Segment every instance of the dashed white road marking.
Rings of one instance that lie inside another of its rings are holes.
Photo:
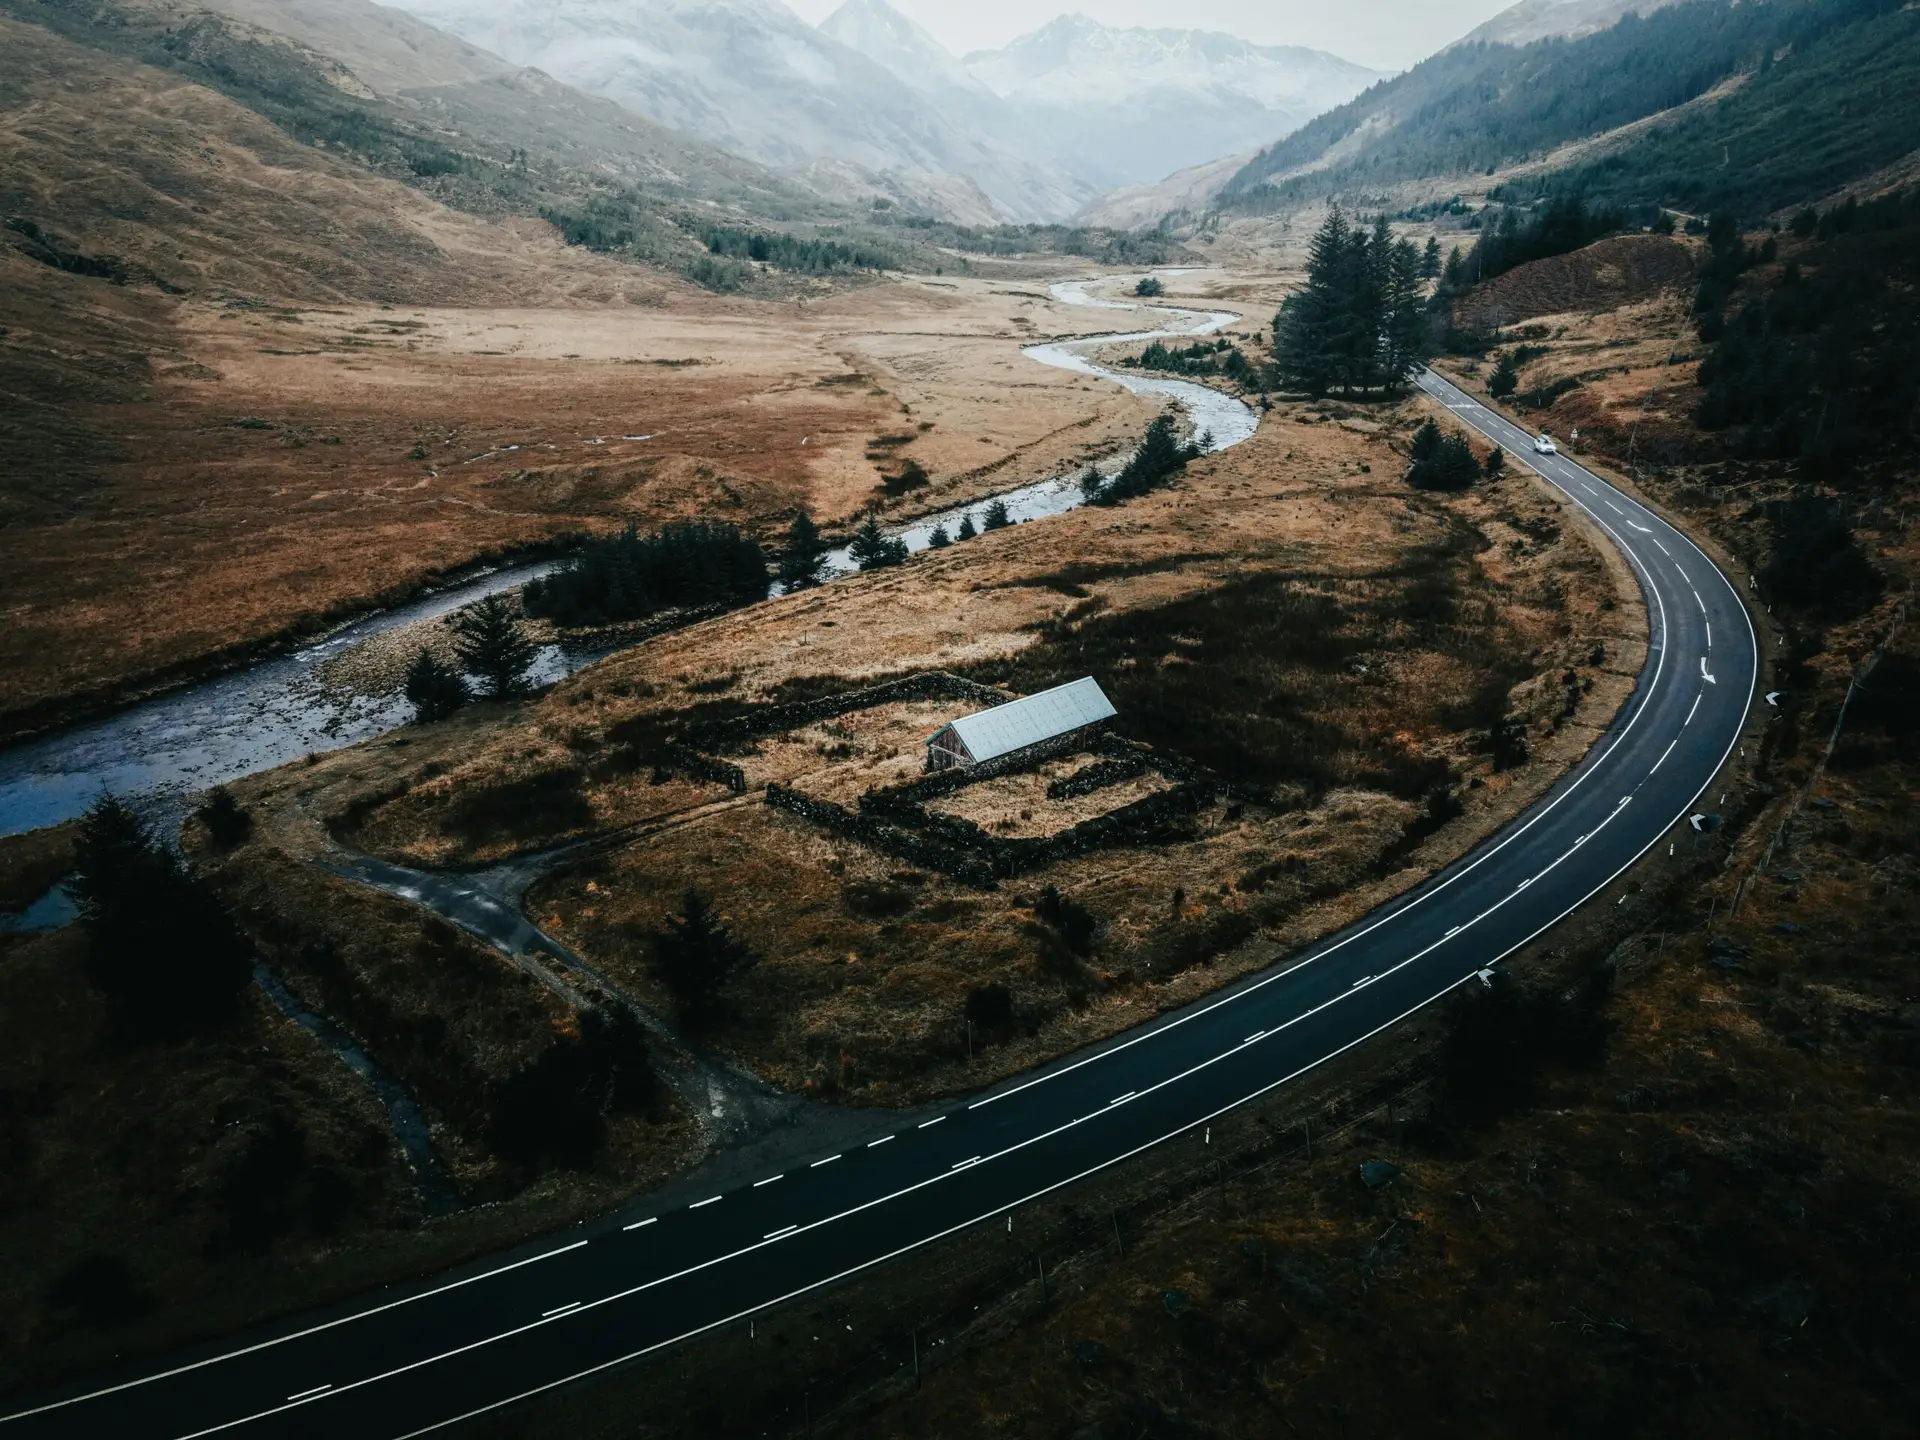
[[[833,1163],[843,1157],[839,1154],[837,1154],[812,1162],[809,1168],[818,1168]]]
[[[773,1232],[770,1232],[763,1237],[766,1240],[773,1240],[797,1231],[800,1227],[796,1224],[791,1224]]]
[[[658,1216],[651,1217],[623,1226],[623,1231],[631,1231],[653,1225],[657,1222]]]
[[[695,1210],[705,1207],[718,1202],[724,1197],[720,1195],[716,1195],[707,1199],[692,1204],[687,1208]]]
[[[582,1302],[575,1300],[541,1313],[543,1319],[551,1318],[582,1307]]]
[[[322,1394],[332,1388],[332,1383],[330,1382],[286,1397],[289,1402],[298,1401]]]
[[[894,1135],[888,1135],[867,1143],[867,1148],[873,1148],[886,1143],[896,1138]]]
[[[776,1175],[757,1181],[753,1183],[753,1188],[761,1188],[776,1182],[784,1178],[784,1174]]]

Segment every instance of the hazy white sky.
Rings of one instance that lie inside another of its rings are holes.
[[[1405,69],[1507,7],[1513,0],[1285,0],[891,0],[896,8],[916,19],[958,56],[972,49],[996,47],[1065,13],[1080,12],[1108,25],[1211,29],[1235,34],[1262,44],[1296,44],[1329,51],[1355,62],[1386,70]],[[842,0],[786,0],[797,12],[816,23],[837,8]]]

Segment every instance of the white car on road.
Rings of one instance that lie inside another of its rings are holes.
[[[1551,437],[1543,431],[1533,441],[1533,448],[1536,453],[1544,455],[1552,455],[1557,454],[1557,447]]]

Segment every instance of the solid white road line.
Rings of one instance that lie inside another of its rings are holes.
[[[582,1240],[472,1276],[296,1331],[288,1335],[256,1343],[198,1361],[76,1396],[0,1417],[0,1424],[67,1407],[180,1375],[287,1343],[495,1277],[586,1246],[590,1242]]]
[[[296,1401],[316,1396],[332,1388],[331,1382],[287,1397],[289,1401]]]
[[[581,1308],[582,1302],[576,1300],[542,1313],[542,1319],[550,1318]]]

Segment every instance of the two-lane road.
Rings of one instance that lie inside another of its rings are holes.
[[[1653,643],[1635,696],[1584,762],[1523,818],[1460,863],[1289,965],[916,1124],[694,1203],[617,1217],[437,1282],[382,1291],[359,1303],[59,1396],[0,1405],[0,1440],[56,1435],[187,1437],[207,1434],[396,1437],[437,1429],[634,1359],[839,1280],[1057,1190],[1261,1096],[1433,1002],[1593,897],[1686,818],[1739,739],[1756,685],[1758,650],[1741,598],[1692,542],[1657,516],[1565,457],[1535,457],[1526,435],[1430,372],[1419,383],[1457,416],[1537,469],[1619,545],[1645,589]]]

